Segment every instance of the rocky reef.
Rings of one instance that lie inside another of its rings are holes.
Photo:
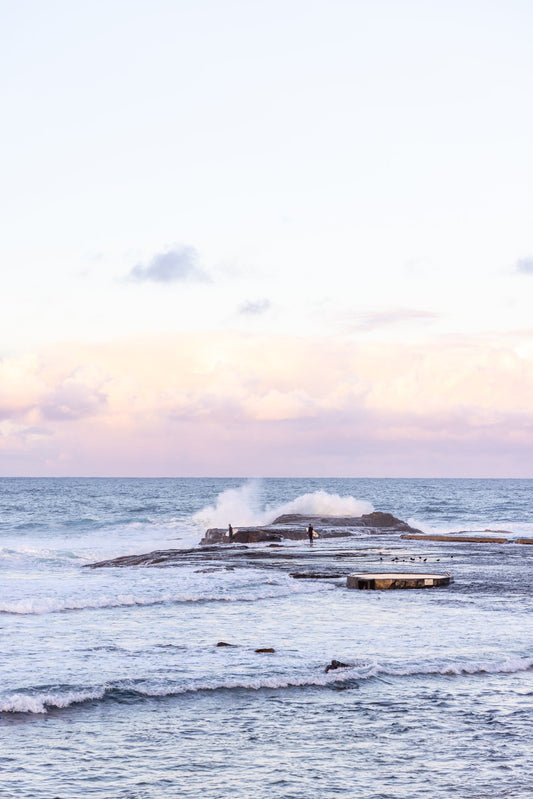
[[[258,527],[244,527],[234,531],[233,546],[223,546],[231,543],[226,529],[214,528],[207,530],[198,547],[191,549],[156,550],[148,553],[128,555],[85,565],[89,568],[151,566],[162,567],[180,565],[202,566],[205,572],[221,567],[228,568],[260,563],[264,568],[282,568],[296,578],[333,579],[349,575],[350,570],[336,567],[332,570],[330,563],[332,556],[337,561],[354,558],[354,552],[341,550],[321,552],[319,547],[298,547],[292,551],[279,543],[285,540],[307,540],[306,526],[311,523],[320,538],[344,538],[356,535],[360,532],[380,534],[386,533],[399,534],[420,532],[390,514],[375,512],[358,517],[333,517],[294,515],[277,517],[270,525]],[[266,543],[267,547],[249,548],[247,544]],[[294,563],[306,566],[306,570],[294,570]],[[308,554],[313,554],[312,563],[307,566]]]
[[[244,527],[234,530],[233,542],[243,544],[265,542],[279,542],[285,539],[292,540],[307,539],[306,527],[311,523],[320,537],[325,538],[345,537],[363,530],[367,533],[371,532],[380,533],[418,533],[422,532],[390,514],[377,511],[357,517],[344,517],[291,514],[280,515],[269,525],[254,527]],[[206,545],[221,543],[225,544],[231,543],[226,529],[220,528],[209,528],[199,544]]]

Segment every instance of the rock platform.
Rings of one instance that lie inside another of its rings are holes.
[[[419,589],[450,585],[449,584],[454,581],[450,574],[405,573],[376,573],[352,574],[347,577],[347,588],[363,590]]]
[[[279,542],[283,540],[307,540],[306,527],[311,523],[320,538],[333,538],[350,536],[360,532],[381,534],[386,533],[418,533],[422,532],[390,514],[377,511],[357,517],[344,517],[292,514],[281,515],[268,525],[253,527],[239,527],[234,530],[233,542],[242,544],[268,542]],[[200,542],[201,545],[208,545],[217,543],[230,544],[227,528],[209,528]]]

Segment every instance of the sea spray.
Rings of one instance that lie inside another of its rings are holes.
[[[343,497],[337,494],[331,494],[321,489],[313,493],[308,493],[300,496],[295,499],[274,508],[266,514],[270,521],[283,514],[293,514],[327,516],[352,516],[357,517],[371,512],[375,509],[371,503],[348,496]]]
[[[264,523],[260,505],[261,501],[261,480],[249,480],[243,485],[236,489],[229,489],[222,492],[218,495],[213,505],[208,505],[193,515],[193,520],[198,524],[207,527],[223,527],[229,524],[251,525]]]
[[[332,516],[359,516],[373,511],[374,507],[371,503],[348,496],[342,496],[322,490],[303,494],[285,503],[266,507],[262,501],[262,484],[260,480],[250,480],[238,488],[226,490],[218,495],[213,505],[208,505],[194,515],[193,519],[198,524],[207,527],[226,527],[230,522],[234,525],[247,526],[271,524],[279,515],[290,514]]]

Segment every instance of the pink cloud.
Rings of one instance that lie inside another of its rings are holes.
[[[530,476],[530,460],[525,456],[533,443],[533,356],[518,355],[520,341],[443,340],[414,345],[394,343],[356,345],[347,341],[247,337],[231,333],[158,337],[96,345],[66,345],[0,363],[0,474],[221,475],[339,475]]]

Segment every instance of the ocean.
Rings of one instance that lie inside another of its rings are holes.
[[[532,480],[329,479],[74,479],[0,478],[0,796],[4,799],[155,799],[161,797],[324,799],[361,796],[366,799],[526,797],[533,795],[531,741],[533,706],[532,546],[514,543],[518,537],[533,537]],[[444,543],[401,539],[398,534],[362,533],[347,539],[317,539],[311,551],[306,541],[286,541],[279,547],[253,543],[233,558],[208,553],[181,563],[91,569],[85,565],[115,557],[161,550],[197,548],[206,528],[265,524],[285,512],[326,515],[358,515],[375,510],[388,512],[429,534],[479,530],[490,537],[503,530],[509,543]],[[348,591],[345,578],[295,579],[290,575],[311,558],[333,571],[339,564],[356,572],[418,568],[453,575],[450,587],[413,591]],[[347,667],[325,672],[333,658]]]

